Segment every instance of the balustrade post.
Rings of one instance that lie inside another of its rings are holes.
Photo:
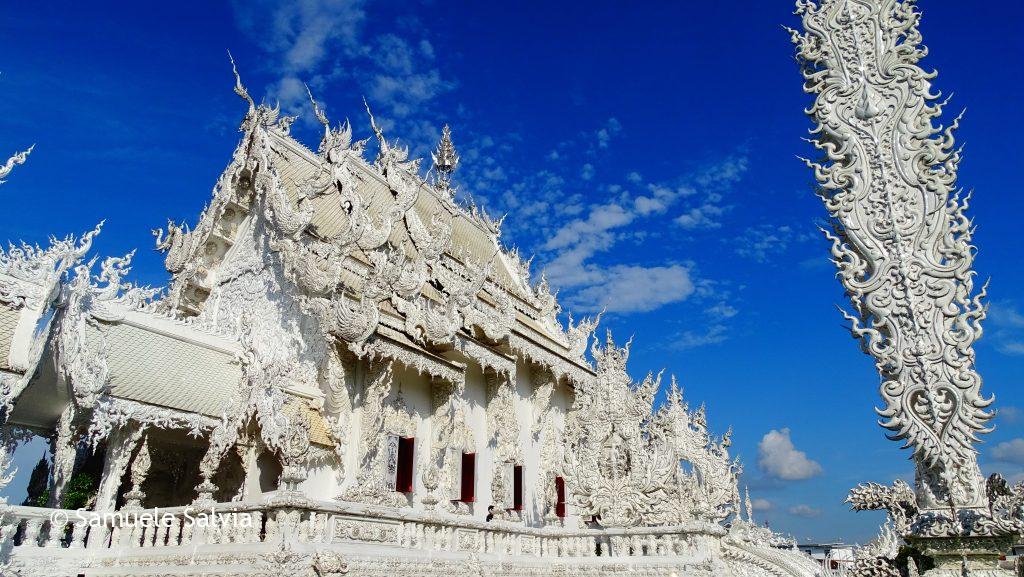
[[[206,542],[208,544],[223,544],[228,542],[224,526],[218,524],[215,512],[212,507],[209,513],[208,522],[205,528]]]
[[[180,521],[181,525],[181,536],[180,545],[190,545],[193,543],[194,523],[186,523],[186,521],[183,517]]]
[[[87,532],[89,527],[86,521],[79,520],[73,527],[70,544],[70,548],[84,548]]]
[[[208,543],[208,528],[201,524],[197,523],[191,523],[189,526],[191,530],[190,535],[191,544],[197,544],[199,545]]]
[[[111,528],[107,525],[106,520],[100,518],[100,522],[92,524],[88,528],[88,533],[86,543],[86,548],[91,549],[101,549],[107,547],[108,540],[111,536]]]
[[[171,528],[173,527],[173,523],[160,519],[156,533],[156,538],[155,547],[163,547],[167,545]]]
[[[21,521],[15,518],[12,523],[0,524],[0,546],[1,546],[13,539],[17,532],[20,522]]]
[[[142,527],[141,532],[141,548],[149,548],[153,546],[155,539],[156,527],[150,523],[150,519],[141,523]]]
[[[63,523],[59,524],[55,523],[51,519],[48,523],[49,528],[47,541],[45,547],[50,548],[62,548],[62,541],[65,535],[66,529],[66,524]]]
[[[44,520],[39,518],[31,518],[26,521],[25,534],[20,546],[36,547],[39,545],[38,541]]]

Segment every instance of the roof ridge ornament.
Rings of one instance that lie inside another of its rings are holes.
[[[341,161],[341,153],[347,150],[351,150],[361,156],[367,140],[352,142],[352,129],[350,121],[347,119],[335,129],[331,128],[329,120],[324,110],[314,98],[308,85],[304,84],[313,109],[314,114],[317,120],[324,128],[324,135],[321,140],[318,150],[319,154],[331,163],[337,163]]]
[[[234,92],[248,103],[250,115],[257,109],[254,101],[242,83],[237,67],[230,50],[227,51],[235,79]]]
[[[261,126],[273,129],[285,135],[289,134],[291,125],[297,117],[286,115],[282,116],[280,101],[273,108],[262,101],[258,106],[242,83],[236,64],[229,50],[228,53],[235,81],[234,92],[240,97],[247,102],[249,107],[240,129],[244,133],[257,126]]]
[[[364,96],[363,103],[369,117],[371,126],[379,145],[378,153],[374,165],[388,181],[390,186],[394,184],[393,179],[398,176],[391,173],[393,167],[407,171],[410,175],[418,178],[420,159],[409,160],[409,148],[399,146],[397,141],[393,144],[388,142],[381,127],[377,123],[368,103]]]
[[[451,139],[451,130],[447,123],[443,125],[441,137],[434,151],[430,153],[433,161],[433,169],[435,176],[434,185],[435,189],[446,193],[450,199],[454,197],[456,189],[451,186],[452,175],[458,166],[460,158]]]
[[[508,214],[504,214],[499,218],[495,219],[488,213],[485,207],[476,203],[475,199],[471,198],[470,206],[467,214],[477,223],[485,228],[485,229],[496,237],[501,237],[501,227]]]
[[[0,184],[4,184],[6,181],[4,180],[11,172],[16,165],[24,164],[29,154],[33,151],[35,144],[32,144],[29,148],[13,155],[0,167]]]

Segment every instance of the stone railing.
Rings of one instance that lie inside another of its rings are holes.
[[[271,549],[285,543],[334,544],[365,544],[415,550],[541,558],[628,557],[684,556],[692,559],[703,557],[726,532],[721,526],[696,522],[684,526],[626,529],[569,529],[561,527],[534,528],[505,521],[486,522],[454,516],[335,502],[314,502],[295,495],[279,495],[264,502],[221,503],[204,510],[188,507],[109,512],[70,511],[18,506],[9,507],[0,532],[0,552],[7,557],[34,549],[79,549],[83,555],[102,554],[102,550],[116,549],[120,554],[145,554],[145,549],[188,547],[192,549],[225,545]]]

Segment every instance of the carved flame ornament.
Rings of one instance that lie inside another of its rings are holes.
[[[913,507],[903,498],[910,488],[863,486],[850,495],[855,508],[887,508],[897,519],[897,528],[915,536],[1000,535],[1020,531],[1020,519],[1001,518],[992,509],[977,462],[975,446],[992,416],[975,363],[974,343],[982,334],[985,288],[974,289],[972,224],[966,213],[969,198],[956,185],[960,155],[953,138],[960,116],[944,127],[935,123],[947,102],[931,89],[935,75],[918,66],[925,53],[918,27],[920,15],[913,0],[799,0],[796,5],[804,31],[790,30],[805,77],[805,91],[816,97],[807,112],[816,123],[810,142],[824,155],[817,161],[805,160],[819,184],[818,193],[831,217],[832,230],[822,230],[832,243],[832,259],[854,310],[844,314],[864,351],[874,357],[881,379],[881,424],[912,449],[917,472]]]

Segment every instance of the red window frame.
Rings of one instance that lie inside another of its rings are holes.
[[[556,500],[556,513],[557,517],[562,518],[566,517],[566,495],[564,479],[562,476],[555,476]]]
[[[513,506],[513,510],[518,511],[522,511],[524,508],[524,466],[516,464],[513,469],[513,497],[514,501]]]
[[[396,479],[396,491],[403,493],[413,493],[413,480],[415,437],[403,437],[399,438],[398,465]]]
[[[475,463],[476,453],[462,453],[462,460],[461,496],[460,501],[466,503],[471,503],[475,502]]]

